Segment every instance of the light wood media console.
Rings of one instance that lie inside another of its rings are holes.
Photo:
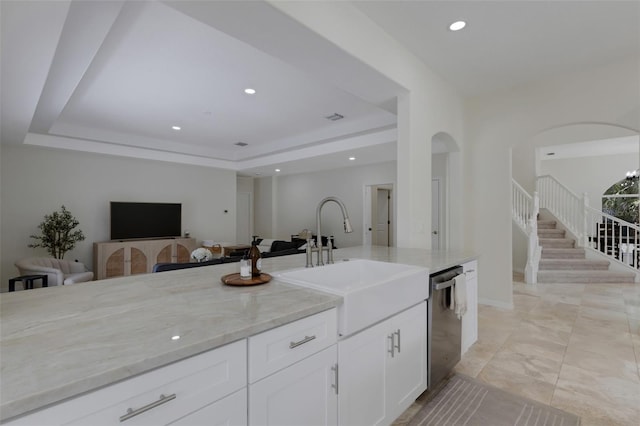
[[[94,267],[97,280],[121,276],[125,276],[152,272],[153,266],[157,263],[163,263],[167,262],[182,263],[189,262],[191,253],[196,247],[196,240],[192,238],[172,238],[168,239],[116,241],[94,243]]]

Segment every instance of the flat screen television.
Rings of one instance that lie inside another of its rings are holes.
[[[111,240],[177,237],[181,236],[181,203],[175,203],[123,202],[116,202],[112,201],[110,204],[110,222]]]

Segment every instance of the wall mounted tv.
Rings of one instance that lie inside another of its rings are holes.
[[[181,236],[181,203],[118,202],[112,201],[110,204],[110,227],[112,240],[177,237]]]

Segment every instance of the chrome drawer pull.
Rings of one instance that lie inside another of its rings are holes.
[[[395,356],[395,333],[392,333],[387,336],[387,337],[390,341],[390,349],[388,349],[388,353],[390,353],[392,358]]]
[[[314,335],[310,336],[305,336],[305,338],[297,342],[290,342],[290,349],[292,349],[311,341],[315,339],[317,337]]]
[[[336,383],[331,385],[335,390],[336,395],[340,394],[339,393],[338,382],[339,379],[338,374],[338,365],[337,363],[333,365],[330,370],[334,371],[334,376],[335,382]]]
[[[127,409],[127,414],[120,417],[120,422],[123,422],[129,419],[145,412],[159,406],[176,398],[176,394],[175,393],[168,396],[161,394],[159,400],[153,402],[135,410],[131,408]]]
[[[393,334],[397,335],[397,345],[394,347],[396,348],[398,353],[402,352],[401,351],[401,345],[400,341],[401,337],[400,333],[400,329],[396,329],[398,330],[393,333]]]

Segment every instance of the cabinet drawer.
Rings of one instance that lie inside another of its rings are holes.
[[[189,414],[246,386],[246,340],[242,340],[214,350],[174,363],[86,394],[18,419],[10,425],[107,425],[163,425]],[[126,416],[129,409],[141,413],[124,420],[122,416]],[[142,407],[149,407],[148,411],[143,411]]]
[[[265,332],[249,338],[249,382],[252,383],[336,343],[337,339],[337,311],[335,308],[299,320]]]

